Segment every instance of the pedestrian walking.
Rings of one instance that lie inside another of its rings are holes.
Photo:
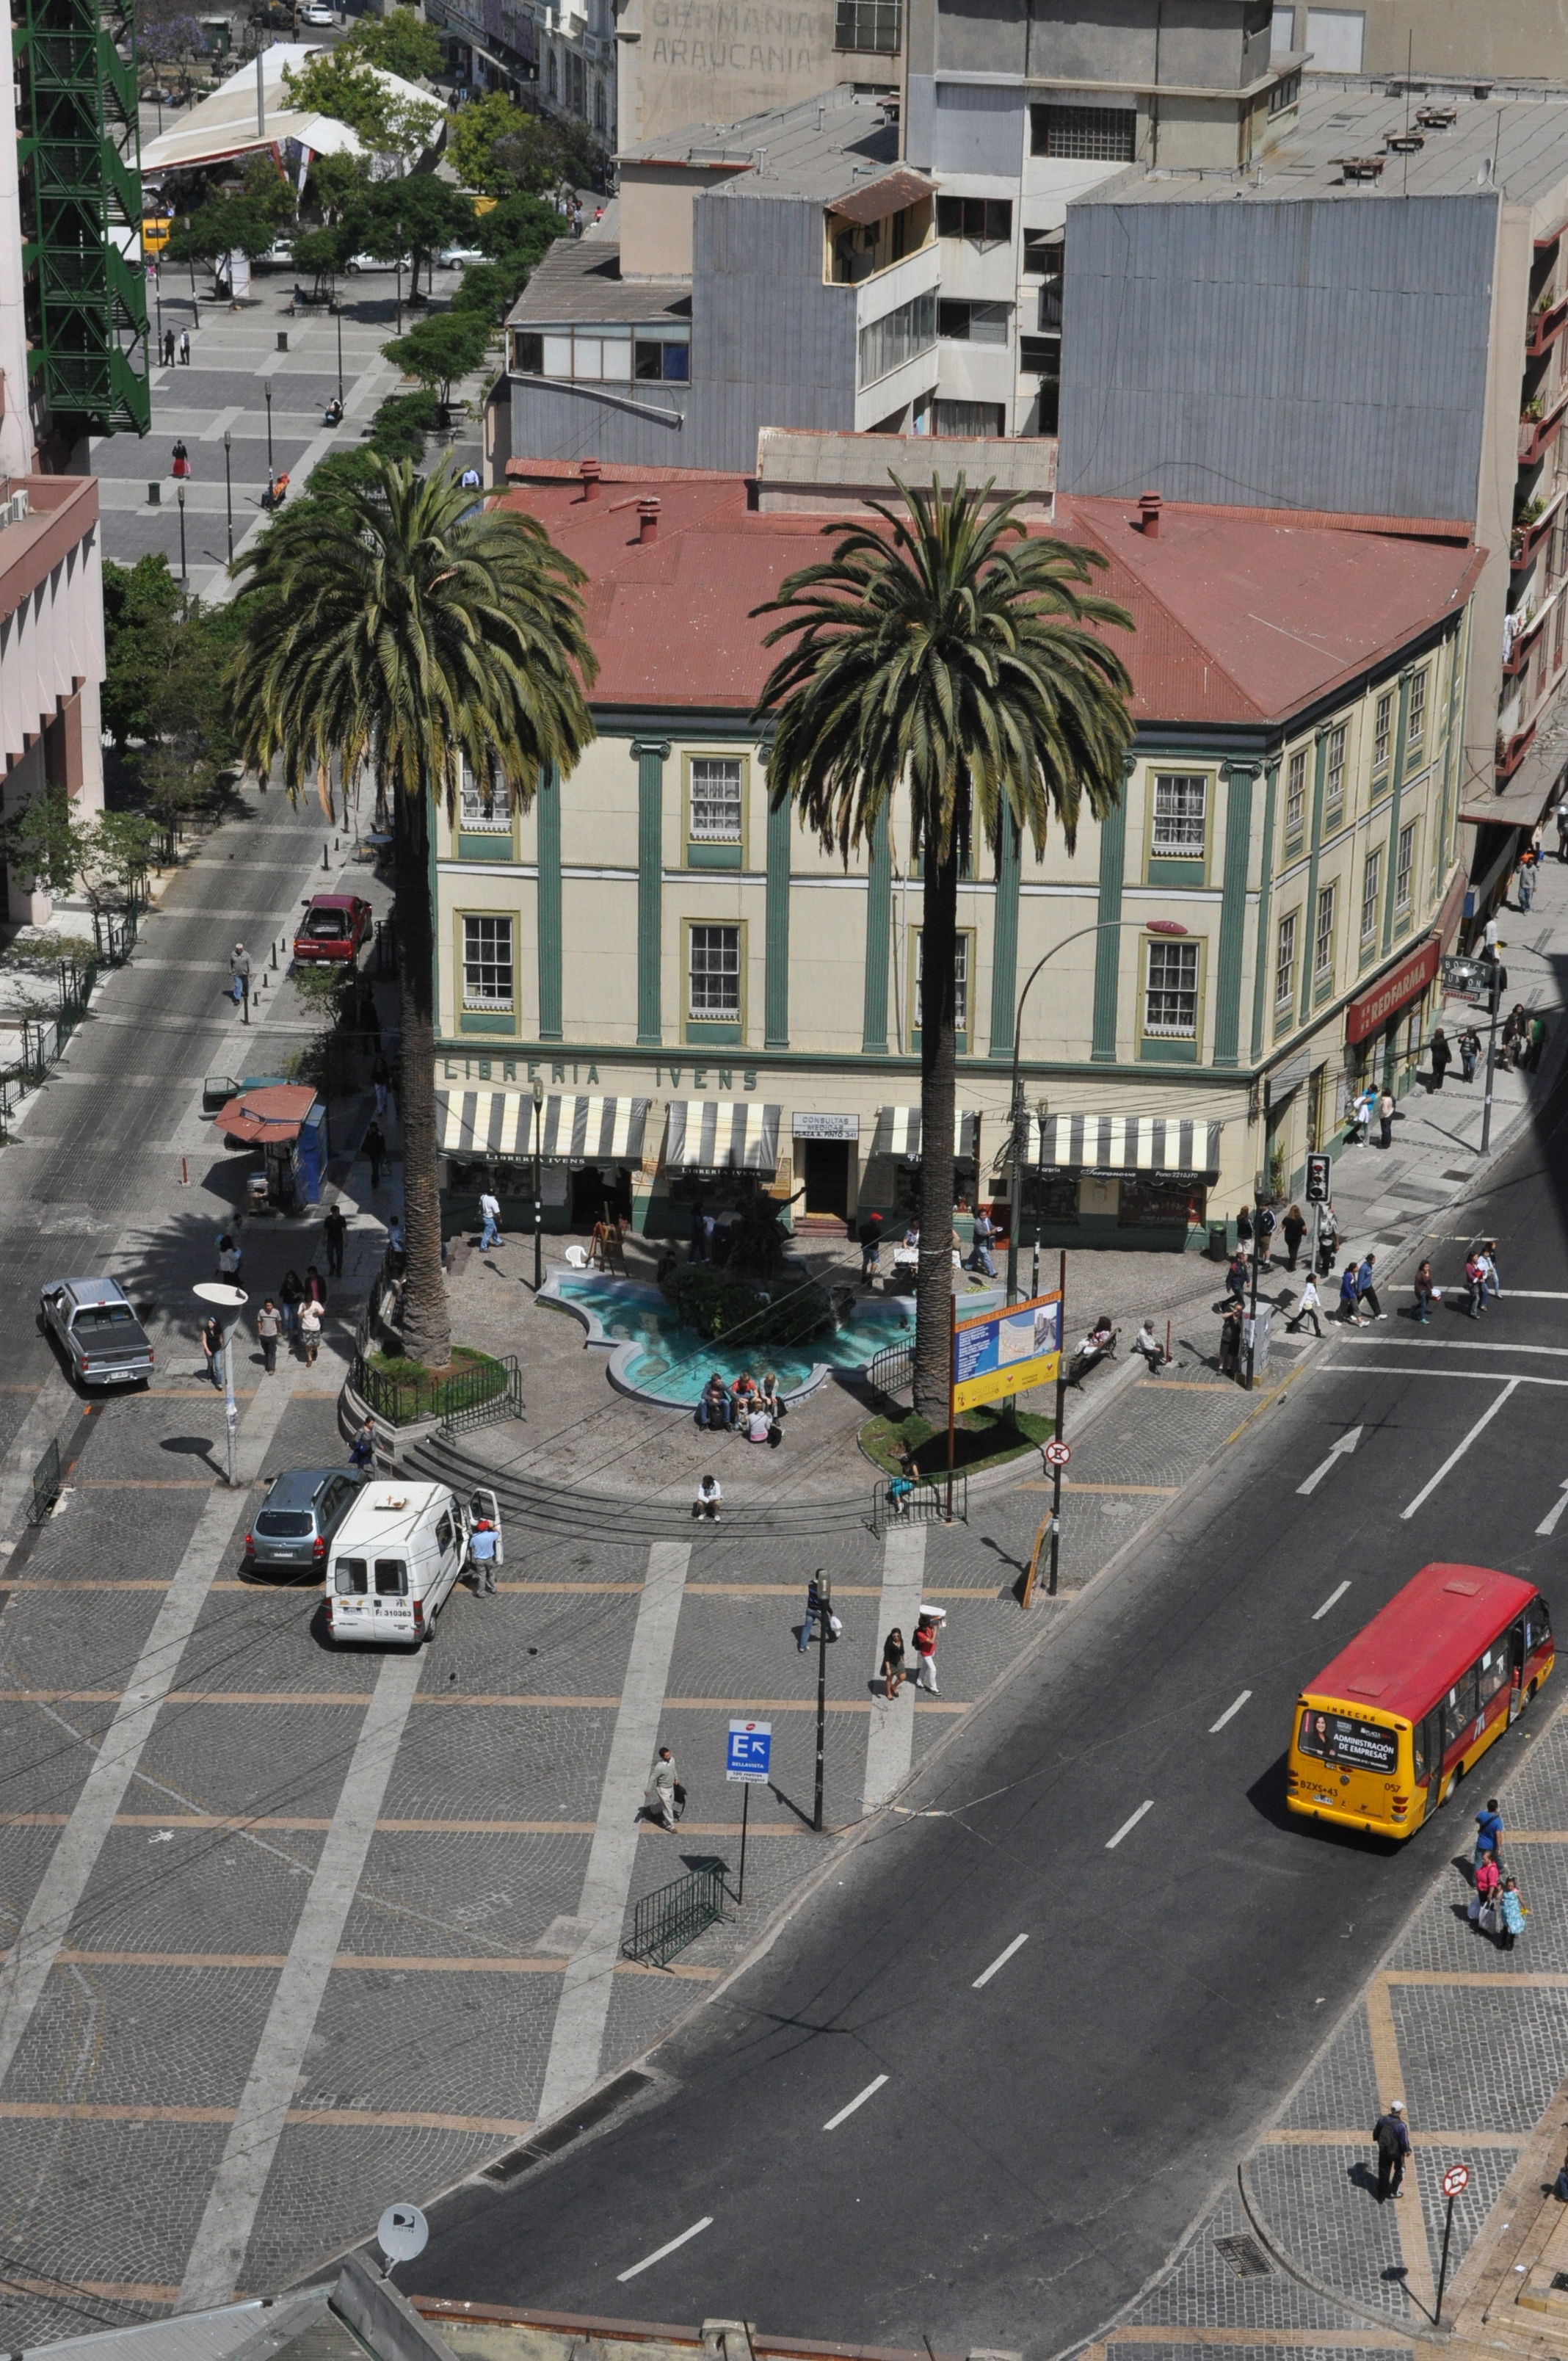
[[[815,1576],[808,1582],[804,1619],[799,1628],[798,1642],[798,1653],[806,1653],[812,1637],[817,1620],[821,1617],[826,1626],[826,1612],[818,1582]]]
[[[166,328],[163,333],[162,341],[162,364],[166,367],[171,367],[175,365],[176,341],[172,328]]]
[[[323,1232],[329,1275],[333,1277],[342,1277],[344,1269],[345,1248],[348,1225],[340,1205],[334,1203],[329,1210],[323,1221]]]
[[[1464,1276],[1468,1295],[1468,1312],[1471,1319],[1477,1319],[1483,1315],[1485,1308],[1485,1268],[1476,1251],[1473,1248],[1465,1260]]]
[[[1510,1876],[1504,1878],[1497,1906],[1502,1923],[1498,1938],[1499,1949],[1511,1951],[1518,1938],[1524,1930],[1524,1920],[1528,1914],[1515,1879]]]
[[[262,1348],[265,1373],[270,1375],[276,1372],[278,1345],[282,1330],[281,1315],[274,1300],[270,1296],[266,1299],[256,1318],[256,1331]]]
[[[1516,881],[1516,895],[1519,907],[1521,912],[1528,913],[1532,906],[1534,884],[1535,855],[1528,851],[1520,860]]]
[[[1306,1223],[1298,1203],[1292,1202],[1282,1220],[1281,1228],[1287,1253],[1287,1269],[1293,1274],[1297,1268],[1298,1257],[1306,1228]]]
[[[1474,1815],[1477,1832],[1473,1858],[1475,1865],[1489,1856],[1502,1872],[1501,1847],[1504,1831],[1504,1824],[1498,1806],[1498,1798],[1487,1799],[1485,1808]]]
[[[488,1518],[482,1517],[477,1522],[469,1537],[468,1554],[474,1575],[474,1592],[477,1597],[492,1597],[496,1595],[495,1572],[499,1537],[495,1525]]]
[[[1458,1044],[1462,1071],[1462,1078],[1466,1083],[1474,1082],[1482,1045],[1480,1037],[1474,1026],[1468,1026],[1460,1035]]]
[[[1560,862],[1568,862],[1568,800],[1559,804],[1554,814],[1558,842],[1558,857]]]
[[[1246,1203],[1239,1209],[1236,1220],[1236,1228],[1238,1254],[1245,1258],[1249,1257],[1254,1239],[1254,1226],[1251,1210]]]
[[[666,1831],[674,1832],[675,1825],[675,1802],[676,1774],[671,1748],[664,1746],[660,1748],[652,1766],[645,1795],[645,1809],[648,1817]]]
[[[1146,1316],[1135,1338],[1133,1349],[1144,1357],[1151,1375],[1157,1375],[1164,1365],[1165,1354],[1151,1319]]]
[[[369,1163],[369,1183],[372,1192],[379,1186],[382,1168],[387,1157],[387,1143],[378,1123],[373,1119],[363,1136],[362,1151]]]
[[[1442,1090],[1445,1074],[1452,1060],[1453,1052],[1442,1027],[1439,1027],[1434,1031],[1430,1047],[1430,1054],[1432,1078],[1431,1087],[1433,1093]]]
[[[304,1284],[304,1299],[314,1302],[324,1315],[327,1304],[327,1292],[324,1281],[316,1265],[313,1263],[307,1266]]]
[[[219,1279],[232,1285],[237,1285],[243,1260],[242,1250],[231,1233],[225,1231],[219,1234],[216,1243],[216,1271]]]
[[[1476,1254],[1482,1268],[1484,1291],[1497,1301],[1501,1300],[1500,1281],[1496,1262],[1497,1243],[1495,1239],[1484,1238]]]
[[[1277,1224],[1272,1207],[1261,1204],[1257,1212],[1255,1225],[1257,1257],[1261,1268],[1270,1272],[1273,1268],[1272,1242]]]
[[[1494,1933],[1497,1930],[1495,1915],[1482,1924],[1483,1913],[1495,1913],[1501,1886],[1501,1875],[1494,1857],[1487,1853],[1475,1862],[1473,1872],[1474,1892],[1467,1907],[1467,1918],[1486,1933]]]
[[[214,1387],[223,1389],[224,1332],[222,1324],[215,1316],[209,1316],[202,1324],[200,1334],[202,1348],[207,1359],[208,1370]]]
[[[1399,2199],[1410,2148],[1410,2141],[1403,2101],[1396,2097],[1374,2125],[1372,2136],[1377,2149],[1377,2199],[1381,2204],[1390,2196]]]
[[[1245,1258],[1238,1253],[1228,1265],[1226,1276],[1226,1295],[1239,1303],[1245,1300],[1248,1285],[1248,1267]]]
[[[719,1508],[722,1497],[721,1488],[717,1478],[710,1475],[704,1475],[699,1481],[694,1499],[692,1513],[694,1520],[704,1519],[712,1522],[719,1521]]]
[[[300,1304],[298,1324],[304,1362],[307,1367],[313,1367],[316,1362],[323,1323],[323,1311],[320,1303],[308,1296]]]
[[[878,1276],[880,1266],[880,1251],[883,1235],[883,1215],[874,1212],[867,1216],[861,1228],[861,1281],[869,1288]]]
[[[1358,1268],[1356,1285],[1358,1307],[1369,1305],[1373,1320],[1380,1320],[1385,1315],[1376,1290],[1375,1268],[1375,1256],[1369,1251]]]
[[[390,1070],[384,1053],[378,1049],[372,1061],[371,1081],[375,1095],[375,1111],[378,1118],[383,1117],[387,1112],[388,1095],[390,1081]]]
[[[1310,1273],[1306,1276],[1295,1315],[1287,1323],[1288,1334],[1298,1333],[1303,1322],[1310,1318],[1315,1335],[1321,1337],[1323,1334],[1320,1317],[1321,1300],[1314,1277]]]
[[[481,1252],[496,1247],[500,1242],[499,1220],[500,1211],[499,1201],[488,1186],[479,1195],[478,1209],[481,1217],[482,1228],[478,1245]]]
[[[296,1270],[291,1268],[286,1271],[280,1285],[279,1297],[285,1335],[291,1340],[297,1332],[298,1312],[299,1305],[304,1295],[304,1286]]]
[[[367,1476],[374,1473],[377,1439],[375,1420],[368,1414],[351,1440],[349,1456],[352,1466]]]
[[[236,1007],[244,1007],[248,1014],[252,964],[248,954],[242,942],[236,942],[229,959],[230,984],[231,996]]]
[[[1339,1296],[1339,1316],[1345,1324],[1365,1325],[1359,1312],[1359,1268],[1354,1257],[1347,1260],[1341,1279]]]
[[[905,1643],[900,1627],[892,1627],[884,1642],[880,1670],[884,1696],[889,1701],[896,1698],[906,1677]]]
[[[938,1620],[930,1611],[923,1611],[918,1619],[914,1638],[914,1645],[918,1663],[916,1686],[934,1695],[938,1694],[935,1669],[938,1632]]]
[[[1423,1259],[1418,1267],[1414,1280],[1415,1317],[1419,1324],[1430,1324],[1431,1305],[1438,1296],[1433,1284],[1430,1259]]]
[[[1392,1091],[1385,1084],[1377,1096],[1376,1110],[1380,1130],[1379,1145],[1384,1151],[1392,1147],[1392,1126],[1397,1109],[1397,1104]]]
[[[976,1211],[973,1223],[973,1242],[969,1268],[983,1273],[987,1279],[993,1279],[995,1275],[990,1249],[996,1235],[995,1225],[988,1211],[981,1205]]]
[[[178,363],[182,366],[189,366],[191,359],[191,346],[189,329],[181,329],[178,344]]]
[[[192,469],[188,448],[182,439],[176,438],[171,450],[171,474],[174,478],[182,480],[191,478]]]

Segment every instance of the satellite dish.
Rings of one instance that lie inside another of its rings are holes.
[[[377,2229],[378,2243],[390,2264],[414,2259],[426,2247],[429,2233],[427,2220],[421,2209],[410,2202],[399,2202],[389,2206],[380,2216]]]

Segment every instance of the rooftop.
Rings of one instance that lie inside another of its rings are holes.
[[[1464,602],[1483,563],[1462,525],[1396,526],[1375,520],[1317,520],[1292,513],[1165,503],[1157,537],[1140,532],[1137,502],[1102,498],[1058,498],[1054,531],[1102,550],[1109,562],[1095,587],[1130,609],[1135,635],[1113,634],[1135,677],[1134,711],[1141,720],[1190,721],[1244,727],[1281,719],[1384,662]],[[573,466],[513,461],[508,502],[535,516],[587,575],[587,621],[601,666],[594,702],[606,707],[750,710],[767,675],[766,623],[750,617],[790,573],[817,560],[834,527],[817,515],[757,510],[754,479],[744,476],[603,466],[593,499]],[[642,541],[638,507],[657,499],[653,537]],[[864,515],[849,496],[842,513]]]
[[[1424,90],[1418,82],[1390,90],[1388,82],[1322,81],[1307,79],[1296,124],[1263,158],[1242,172],[1138,170],[1102,184],[1076,203],[1212,203],[1333,196],[1347,202],[1422,196],[1472,196],[1497,188],[1511,203],[1537,206],[1568,179],[1568,92],[1561,88],[1537,95],[1498,92],[1478,99],[1470,85]],[[1374,179],[1346,180],[1345,159],[1379,159],[1383,169]],[[1421,124],[1422,111],[1452,115],[1452,122]],[[1405,152],[1385,143],[1408,139],[1420,143]]]
[[[555,240],[539,263],[509,317],[509,324],[645,322],[667,315],[689,320],[691,313],[691,287],[686,281],[621,280],[619,242],[602,237]]]
[[[361,153],[365,145],[352,129],[333,118],[298,108],[283,79],[286,71],[300,75],[313,57],[323,53],[320,44],[273,41],[260,55],[262,117],[258,125],[257,64],[242,65],[169,130],[142,147],[140,166],[144,176],[208,164],[292,139],[314,153]],[[431,104],[432,93],[378,67],[367,69],[396,97],[409,104]]]
[[[898,125],[882,101],[856,95],[850,84],[840,84],[822,97],[751,115],[731,125],[696,124],[620,153],[621,165],[659,164],[687,169],[707,167],[744,176],[719,183],[727,194],[760,197],[806,197],[828,203],[856,192],[899,161]]]

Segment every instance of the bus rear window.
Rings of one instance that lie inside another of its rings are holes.
[[[1299,1752],[1343,1769],[1360,1769],[1391,1776],[1397,1772],[1398,1732],[1358,1719],[1317,1710],[1309,1707],[1303,1708],[1298,1742]]]

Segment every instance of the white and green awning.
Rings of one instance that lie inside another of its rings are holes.
[[[922,1114],[919,1107],[885,1106],[879,1110],[872,1154],[916,1160],[922,1156]],[[981,1117],[978,1111],[956,1111],[954,1121],[954,1156],[963,1161],[977,1161]]]
[[[1039,1162],[1043,1167],[1132,1174],[1170,1172],[1218,1174],[1223,1124],[1154,1116],[1079,1115],[1047,1115],[1040,1119]]]
[[[664,1148],[665,1169],[696,1171],[745,1170],[771,1173],[777,1169],[781,1107],[751,1101],[677,1100],[669,1103]]]
[[[630,1164],[641,1160],[649,1102],[646,1098],[554,1094],[545,1097],[540,1113],[538,1149],[542,1161],[565,1165]],[[442,1153],[463,1157],[506,1159],[532,1157],[534,1101],[526,1091],[480,1089],[437,1093],[437,1139]]]

